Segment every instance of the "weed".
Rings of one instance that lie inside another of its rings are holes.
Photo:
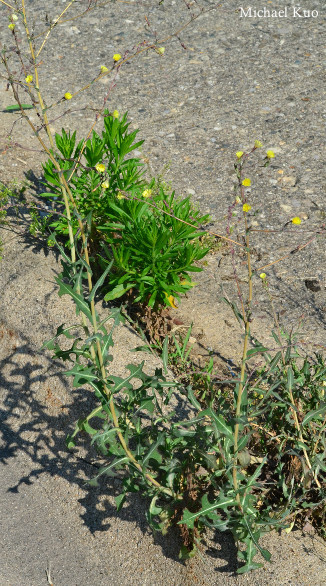
[[[94,299],[109,280],[108,300],[137,287],[136,298],[153,306],[157,303],[173,304],[176,296],[193,284],[183,281],[188,271],[199,270],[193,263],[205,254],[196,242],[199,226],[204,220],[190,205],[189,199],[181,200],[163,186],[144,182],[139,160],[125,157],[135,148],[135,133],[129,133],[126,118],[107,111],[104,105],[98,114],[105,117],[102,138],[91,129],[85,140],[76,144],[76,134],[65,131],[53,138],[38,77],[39,55],[50,33],[63,14],[50,26],[37,50],[29,31],[25,5],[23,1],[17,17],[23,20],[29,56],[25,62],[15,30],[15,20],[11,14],[9,28],[22,69],[27,73],[25,81],[17,80],[10,68],[8,50],[2,51],[2,61],[20,113],[32,129],[49,158],[44,168],[46,179],[64,206],[64,218],[60,217],[54,226],[58,234],[68,235],[68,248],[56,243],[62,257],[62,272],[56,279],[60,295],[70,295],[81,326],[59,327],[54,338],[45,344],[57,357],[72,364],[65,374],[73,378],[73,387],[90,384],[99,404],[92,412],[79,420],[67,439],[68,448],[73,449],[81,431],[86,432],[106,463],[99,471],[93,483],[102,475],[123,474],[121,494],[115,499],[119,511],[131,491],[150,499],[147,518],[152,529],[165,534],[171,524],[179,526],[183,541],[181,556],[190,558],[198,548],[205,527],[232,532],[235,542],[244,545],[238,552],[240,574],[262,566],[254,559],[258,550],[265,560],[270,560],[270,553],[260,545],[260,536],[274,528],[291,528],[294,517],[301,515],[317,524],[325,520],[326,424],[326,405],[324,397],[326,366],[322,356],[305,357],[301,355],[294,336],[284,334],[276,320],[273,334],[278,350],[271,351],[251,336],[253,282],[259,275],[263,281],[267,274],[262,272],[278,259],[254,271],[251,248],[251,204],[245,188],[252,183],[245,173],[246,162],[261,145],[258,141],[249,153],[238,152],[235,166],[238,193],[232,206],[241,205],[243,230],[236,240],[230,238],[231,226],[225,239],[245,253],[248,270],[248,290],[245,296],[237,279],[239,305],[226,299],[243,329],[243,350],[239,376],[223,383],[229,385],[233,393],[214,393],[212,386],[213,364],[209,363],[199,396],[193,387],[168,378],[168,342],[164,342],[162,352],[163,367],[150,376],[144,370],[144,363],[127,365],[129,375],[120,378],[110,371],[115,328],[123,319],[119,308],[114,309],[103,319],[99,318]],[[51,146],[45,144],[20,98],[21,85],[30,98]],[[183,343],[174,336],[174,359],[187,368],[189,360],[189,331]],[[90,257],[98,240],[97,231],[104,238],[99,275],[95,283]],[[103,75],[114,74],[132,55],[114,55],[112,69],[103,67],[87,88]],[[134,54],[153,49],[161,58],[165,51],[157,43],[135,48]],[[57,103],[74,100],[77,94],[66,93]],[[266,167],[275,154],[268,150],[262,164]],[[251,365],[258,356],[265,361],[263,366]],[[182,412],[177,408],[181,396],[186,407]],[[299,252],[307,243],[288,253]],[[291,221],[299,227],[300,217]],[[141,229],[146,237],[135,236]],[[78,337],[71,332],[79,327]]]

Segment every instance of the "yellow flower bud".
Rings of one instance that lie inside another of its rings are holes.
[[[125,197],[122,192],[119,191],[117,195],[117,199],[120,200],[125,199]]]
[[[32,75],[28,75],[25,79],[25,80],[28,84],[32,82],[33,81],[33,77]]]
[[[152,191],[153,190],[147,189],[142,192],[142,196],[145,198],[151,197],[152,193]]]
[[[67,101],[68,100],[72,99],[72,95],[68,92],[66,93],[65,93],[64,97]]]
[[[119,112],[116,110],[114,110],[112,114],[113,118],[119,118]]]
[[[266,153],[267,158],[273,158],[275,157],[275,153],[271,150],[268,150]]]
[[[251,184],[251,180],[249,178],[245,178],[242,182],[242,185],[246,187],[249,187]]]
[[[157,48],[156,50],[158,54],[163,55],[164,55],[165,51],[165,48],[163,47],[159,47],[161,48]]]
[[[256,140],[254,144],[255,148],[261,148],[263,146],[261,142],[258,140]]]
[[[301,219],[299,217],[295,217],[292,219],[292,223],[295,225],[300,225],[301,223]]]
[[[265,274],[264,272],[259,275],[259,276],[262,280],[266,279],[266,272]]]
[[[235,199],[235,203],[241,203],[241,199],[240,196],[236,196]]]
[[[17,21],[18,20],[18,16],[16,14],[12,14],[11,17],[11,18],[13,21]]]
[[[100,163],[99,163],[95,165],[95,169],[100,173],[104,173],[105,171],[105,165]]]
[[[106,66],[102,65],[101,68],[101,73],[104,73],[108,71],[108,68]]]
[[[10,23],[8,26],[9,29],[13,31],[15,27],[15,24],[14,23]]]
[[[114,54],[113,56],[113,60],[116,62],[120,60],[121,59],[121,55],[119,54]]]
[[[236,155],[239,160],[243,155],[244,154],[243,151],[240,151],[236,152]]]
[[[102,188],[104,189],[108,189],[110,185],[109,186],[109,181],[105,180],[107,181],[104,181],[101,185]]]
[[[243,210],[245,213],[251,210],[251,205],[250,205],[246,203],[244,204],[243,205]]]

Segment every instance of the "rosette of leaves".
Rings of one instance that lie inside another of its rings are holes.
[[[196,263],[206,255],[209,249],[203,246],[198,239],[204,233],[196,229],[206,222],[209,216],[202,216],[193,206],[189,197],[183,199],[175,197],[175,192],[165,193],[162,187],[155,189],[155,182],[150,185],[153,196],[145,201],[139,190],[135,190],[130,198],[126,198],[113,202],[108,210],[106,223],[97,227],[104,234],[108,246],[104,246],[106,262],[114,261],[105,299],[112,300],[123,295],[128,291],[132,290],[134,301],[148,304],[151,308],[161,305],[173,305],[175,300],[194,286],[188,274],[192,272],[198,272],[202,270]]]
[[[142,145],[143,141],[134,142],[138,131],[129,132],[129,125],[126,112],[121,119],[115,118],[105,109],[104,116],[104,129],[101,137],[94,130],[91,138],[87,140],[85,146],[82,140],[76,145],[76,131],[72,133],[63,129],[61,134],[55,134],[55,140],[58,151],[54,155],[69,186],[75,200],[80,216],[86,218],[92,212],[93,232],[95,232],[97,224],[105,221],[107,212],[114,195],[120,190],[128,192],[136,186],[144,186],[142,164],[139,158],[129,156],[132,151]],[[43,165],[45,185],[49,191],[42,194],[45,198],[57,198],[56,208],[61,211],[62,196],[59,175],[50,159]],[[50,224],[57,234],[68,234],[68,224],[65,212],[61,216]],[[105,164],[105,173],[99,173],[95,168],[98,163]],[[72,219],[74,231],[77,232],[78,220]],[[101,188],[104,181],[109,185],[106,189]]]
[[[199,238],[202,233],[197,229],[208,221],[209,216],[200,214],[194,207],[189,198],[181,199],[153,179],[149,184],[144,181],[142,164],[139,158],[131,158],[130,153],[144,142],[135,140],[138,130],[129,132],[126,113],[121,119],[115,118],[105,110],[104,127],[101,138],[95,131],[83,149],[83,142],[76,143],[76,133],[66,132],[63,128],[61,134],[54,135],[58,151],[55,155],[74,198],[80,217],[86,218],[90,225],[89,236],[89,246],[95,262],[102,269],[113,260],[113,265],[109,280],[105,282],[106,300],[111,301],[131,291],[132,300],[156,308],[162,305],[174,306],[174,301],[194,286],[188,273],[202,270],[196,264],[210,249],[200,244]],[[52,190],[42,195],[58,199],[55,204],[57,210],[62,210],[62,198],[59,174],[50,159],[43,165],[45,185]],[[68,234],[68,222],[65,212],[50,223],[50,227],[58,234]],[[78,220],[71,209],[73,232],[78,231]],[[106,170],[100,173],[96,168],[97,163],[103,164]],[[144,197],[145,186],[150,196]]]

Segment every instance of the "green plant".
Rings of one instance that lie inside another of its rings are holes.
[[[60,166],[60,173],[50,158],[43,166],[46,185],[52,191],[42,194],[46,197],[56,197],[62,202],[59,173],[63,174],[78,205],[79,214],[86,218],[92,211],[93,233],[97,226],[106,221],[108,211],[111,206],[111,202],[116,200],[117,196],[121,191],[132,192],[135,188],[144,186],[142,164],[138,158],[126,158],[132,151],[141,145],[144,141],[134,142],[138,131],[128,132],[127,112],[120,119],[111,114],[106,109],[103,114],[104,120],[104,129],[101,137],[94,131],[85,144],[81,140],[76,146],[76,132],[72,133],[62,128],[62,135],[55,134],[55,140],[58,151],[51,150],[51,154]],[[68,234],[68,229],[67,217],[61,217],[50,224],[58,234]],[[78,228],[78,221],[74,219],[73,226],[75,232]]]
[[[295,515],[308,514],[317,522],[325,517],[325,442],[326,408],[324,396],[326,366],[323,357],[306,358],[301,356],[292,336],[284,336],[276,319],[274,338],[278,347],[274,352],[251,338],[253,281],[259,272],[252,269],[250,207],[245,189],[251,180],[243,175],[246,162],[260,144],[256,144],[250,153],[238,152],[236,166],[238,195],[231,207],[241,204],[244,231],[238,241],[225,238],[244,251],[248,268],[248,293],[243,296],[238,282],[240,309],[234,301],[229,302],[243,329],[243,351],[239,376],[228,381],[230,392],[213,396],[211,386],[209,396],[196,397],[196,389],[167,380],[168,352],[167,342],[163,346],[163,367],[150,376],[145,372],[143,363],[128,366],[129,375],[123,378],[109,371],[115,329],[107,325],[110,319],[116,325],[122,319],[117,308],[101,319],[96,308],[95,299],[108,277],[115,279],[114,255],[103,257],[105,269],[94,284],[90,255],[90,243],[96,241],[92,217],[101,218],[99,196],[90,208],[74,185],[86,170],[81,161],[82,152],[87,148],[91,163],[84,178],[85,190],[110,189],[110,179],[103,176],[103,183],[108,180],[108,188],[99,185],[106,168],[99,156],[103,148],[103,139],[94,134],[75,147],[75,138],[67,132],[64,136],[65,145],[56,139],[62,157],[57,157],[38,78],[38,58],[47,36],[37,52],[29,32],[24,1],[19,14],[23,21],[30,55],[28,67],[33,64],[35,98],[31,89],[32,75],[26,75],[24,86],[47,132],[49,149],[25,111],[18,92],[19,84],[9,69],[6,52],[1,56],[21,115],[31,127],[51,161],[46,169],[63,204],[69,241],[68,248],[56,243],[62,256],[62,273],[56,278],[60,295],[68,294],[73,300],[81,323],[68,327],[60,326],[54,338],[46,344],[58,358],[71,363],[67,375],[72,376],[74,387],[92,386],[99,405],[78,422],[67,440],[68,448],[73,448],[81,431],[88,433],[107,463],[96,476],[119,474],[122,478],[121,494],[116,499],[119,510],[131,491],[151,498],[147,518],[153,529],[165,533],[172,523],[180,527],[183,540],[182,556],[187,558],[195,553],[206,525],[221,531],[230,530],[236,542],[244,544],[238,553],[242,565],[237,572],[242,573],[262,566],[253,559],[258,550],[267,561],[271,554],[259,545],[261,535],[272,528],[291,527]],[[156,222],[170,214],[165,203],[165,189],[161,188],[153,201],[137,190],[143,189],[137,164],[133,184],[121,192],[123,205],[138,206],[139,199],[144,219],[150,208],[157,213]],[[187,347],[178,343],[177,352],[183,364],[187,363]],[[173,231],[186,224],[185,220],[176,218],[173,209]],[[114,223],[121,208],[115,204],[110,222]],[[263,368],[252,363],[258,356],[266,361]],[[14,19],[11,15],[11,30],[18,48]],[[124,230],[124,221],[110,229]],[[264,165],[275,155],[268,150]],[[68,91],[59,102],[73,98]],[[180,393],[184,401],[184,410],[179,409]],[[116,182],[127,177],[117,171]],[[194,236],[191,232],[184,237],[186,243]],[[113,251],[114,242],[105,242]],[[61,337],[65,338],[65,347],[61,348]],[[293,223],[300,224],[300,218],[294,218]],[[58,223],[58,233],[65,233]],[[184,211],[180,202],[179,214]]]
[[[134,142],[138,130],[128,133],[127,113],[120,119],[112,115],[106,110],[104,114],[104,130],[101,137],[93,131],[92,140],[88,139],[82,154],[82,141],[76,145],[76,131],[72,134],[63,129],[61,135],[55,134],[56,145],[61,154],[51,153],[59,165],[78,207],[78,213],[84,218],[88,217],[91,225],[89,240],[92,253],[98,254],[96,260],[103,269],[113,260],[110,281],[105,283],[106,294],[105,299],[110,301],[124,295],[131,290],[133,300],[156,308],[163,305],[174,305],[174,299],[185,293],[194,285],[189,279],[189,272],[203,270],[194,264],[210,250],[197,242],[201,235],[197,228],[208,221],[208,215],[202,216],[191,203],[189,198],[176,198],[175,193],[168,190],[161,180],[145,183],[140,158],[125,158],[133,150],[141,145],[143,141]],[[45,185],[53,191],[42,195],[46,197],[57,197],[61,203],[60,178],[53,162],[50,158],[44,166]],[[68,234],[68,222],[66,214],[61,216],[49,225],[58,234]],[[75,234],[78,228],[78,219],[73,217],[72,225]]]
[[[127,366],[131,374],[123,379],[98,370],[102,360],[104,367],[111,360],[108,351],[113,342],[113,331],[107,332],[91,306],[96,291],[106,277],[104,273],[88,298],[76,291],[85,267],[85,261],[79,261],[74,265],[65,257],[63,275],[57,279],[60,286],[59,294],[69,293],[85,317],[92,320],[94,335],[87,326],[87,340],[75,339],[71,349],[62,351],[56,339],[61,335],[69,336],[69,331],[59,327],[57,335],[47,346],[55,350],[55,356],[70,360],[75,364],[66,374],[74,377],[74,386],[90,382],[100,403],[91,414],[78,421],[75,430],[68,438],[68,446],[73,448],[80,430],[88,432],[100,453],[108,458],[108,463],[99,472],[95,480],[104,474],[113,475],[124,470],[121,493],[116,499],[119,510],[130,492],[139,492],[152,500],[146,517],[153,529],[165,533],[171,524],[179,524],[183,538],[182,557],[192,556],[198,548],[205,527],[231,531],[236,541],[245,545],[238,553],[242,565],[237,572],[242,573],[262,566],[253,559],[258,551],[268,561],[271,554],[259,545],[260,536],[271,529],[289,527],[294,514],[325,515],[325,488],[323,479],[326,469],[325,429],[326,405],[323,399],[326,370],[325,362],[319,355],[315,362],[305,359],[301,367],[302,358],[295,346],[293,338],[280,333],[279,328],[272,334],[281,349],[273,355],[256,340],[250,349],[250,297],[253,275],[250,262],[250,247],[247,241],[249,276],[249,298],[243,315],[232,302],[232,307],[244,328],[244,346],[240,377],[226,382],[234,391],[212,397],[211,385],[207,405],[205,393],[197,399],[196,390],[167,380],[164,372],[158,369],[153,377],[144,373],[143,364]],[[184,343],[176,345],[176,352],[183,366],[188,362],[187,339],[190,335],[190,329]],[[252,373],[251,361],[258,355],[265,358],[266,366]],[[185,395],[187,418],[176,409],[176,396]],[[168,343],[166,339],[162,353],[165,374],[168,362]],[[99,358],[91,358],[91,347],[96,343]],[[88,365],[80,363],[79,356],[91,361]],[[243,177],[240,173],[240,191]]]

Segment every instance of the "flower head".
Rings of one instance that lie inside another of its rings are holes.
[[[117,199],[120,200],[125,199],[125,197],[122,192],[119,191],[117,195]]]
[[[95,169],[100,173],[104,173],[105,171],[105,165],[101,163],[99,163],[95,165]]]
[[[148,189],[145,189],[142,193],[142,197],[146,198],[151,197],[152,194],[152,190]]]
[[[11,18],[13,21],[17,21],[18,19],[18,15],[14,14],[13,15],[12,13]]]
[[[25,80],[28,84],[32,82],[33,81],[33,77],[31,74],[29,75],[25,78]]]
[[[175,308],[176,310],[177,306],[175,305],[175,301],[173,295],[169,295],[165,292],[164,291],[166,298],[166,299],[171,307]]]
[[[101,68],[101,73],[104,73],[108,71],[108,68],[106,66],[102,65]]]
[[[259,276],[262,280],[266,279],[266,273],[262,272]]]
[[[102,188],[104,189],[108,189],[110,186],[109,181],[105,180],[107,181],[104,181],[101,185]]]
[[[261,142],[258,140],[256,140],[254,144],[255,148],[261,148],[263,146]]]
[[[67,100],[68,100],[72,99],[72,95],[68,92],[64,94],[64,98]]]
[[[266,153],[266,155],[268,159],[273,158],[275,157],[275,153],[271,150],[268,150]]]
[[[119,112],[116,110],[114,110],[112,114],[113,118],[117,118],[115,119],[119,118]]]
[[[157,53],[161,55],[164,55],[165,51],[165,48],[164,47],[160,47],[156,49]]]
[[[120,60],[121,59],[121,55],[119,54],[114,54],[113,56],[113,60],[116,62]]]
[[[244,154],[243,151],[240,151],[236,152],[236,155],[239,160],[243,155]]]
[[[245,213],[250,211],[251,209],[251,205],[250,205],[246,203],[244,204],[243,205],[243,210]]]
[[[301,219],[299,217],[296,217],[292,218],[292,223],[295,225],[300,225],[301,223]]]
[[[14,23],[10,23],[8,26],[9,29],[13,31],[15,27],[15,24]]]
[[[249,178],[245,178],[244,180],[243,178],[242,184],[243,186],[248,187],[251,185],[251,180]]]

